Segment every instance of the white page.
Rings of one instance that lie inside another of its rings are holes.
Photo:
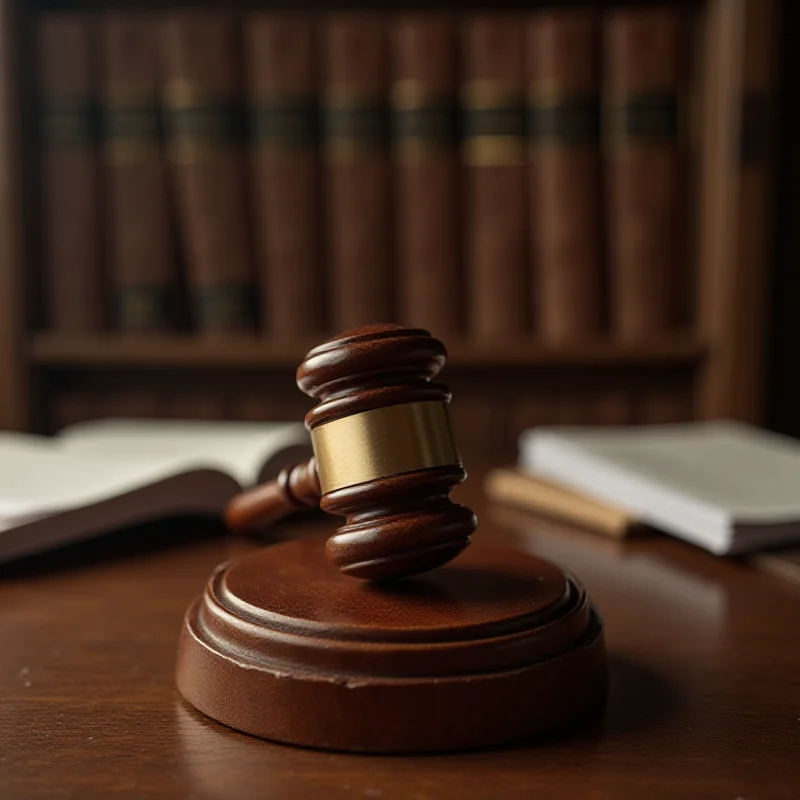
[[[5,519],[5,528],[24,518],[33,518],[80,506],[92,504],[166,479],[171,476],[189,471],[185,468],[186,458],[179,455],[112,457],[62,452],[55,448],[32,447],[28,442],[12,442],[4,437],[0,450],[0,519]]]
[[[2,461],[4,448],[13,446],[27,448],[32,451],[43,452],[53,452],[58,440],[51,437],[34,434],[14,432],[15,431],[0,431],[0,461]]]
[[[170,456],[182,457],[185,468],[211,468],[220,470],[232,476],[243,487],[254,485],[264,462],[277,452],[289,446],[309,443],[308,435],[302,423],[276,423],[125,419],[106,419],[77,424],[64,429],[59,435],[60,446],[65,453],[98,456],[159,458]]]
[[[773,523],[790,522],[800,518],[800,443],[743,424],[731,422],[711,422],[694,424],[612,429],[542,428],[532,432],[523,441],[523,458],[528,466],[538,468],[526,458],[536,440],[549,440],[551,446],[561,442],[570,449],[578,467],[581,452],[601,461],[717,510],[736,523]]]

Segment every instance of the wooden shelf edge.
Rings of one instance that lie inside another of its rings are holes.
[[[98,368],[102,367],[247,368],[296,368],[310,349],[320,342],[279,342],[252,337],[207,339],[191,336],[138,336],[113,334],[74,336],[42,332],[30,339],[29,356],[33,364],[44,367]],[[701,361],[706,356],[707,346],[694,334],[674,333],[638,344],[628,344],[602,339],[560,346],[548,345],[534,339],[491,344],[452,340],[448,342],[448,365],[453,367],[518,368],[541,366],[556,366],[654,364],[690,364]]]

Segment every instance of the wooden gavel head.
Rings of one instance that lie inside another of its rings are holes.
[[[346,522],[326,544],[327,556],[347,574],[368,579],[394,578],[430,570],[452,559],[468,545],[477,522],[471,510],[453,503],[448,496],[453,486],[466,478],[454,440],[448,413],[449,389],[432,381],[446,361],[445,346],[426,331],[385,324],[364,327],[345,332],[309,352],[297,372],[298,387],[321,402],[306,415],[306,425],[311,432],[321,493],[321,509],[346,517]]]
[[[317,490],[322,510],[346,517],[346,523],[327,541],[326,554],[346,575],[373,580],[396,578],[431,570],[451,560],[468,545],[477,521],[472,511],[449,500],[451,487],[467,478],[454,441],[448,411],[450,393],[446,386],[432,382],[447,358],[444,345],[424,330],[383,324],[363,327],[340,334],[309,352],[297,372],[298,387],[321,402],[306,415],[306,426],[310,430],[315,457],[313,462],[285,472],[273,488],[288,506],[310,505]],[[228,520],[237,523],[245,516],[228,514]]]

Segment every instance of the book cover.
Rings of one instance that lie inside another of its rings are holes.
[[[95,22],[90,15],[78,12],[50,12],[39,16],[36,32],[36,55],[40,106],[43,297],[47,327],[64,332],[83,333],[100,331],[106,323],[105,292],[102,275],[101,249],[100,178],[98,156],[99,126],[97,108],[97,39]]]
[[[601,252],[600,113],[601,57],[599,15],[592,9],[542,11],[531,16],[528,25],[528,129],[531,148],[530,191],[532,250],[534,267],[533,302],[537,331],[544,340],[557,343],[595,335],[601,328]]]
[[[614,505],[641,521],[720,555],[751,551],[800,540],[800,446],[796,441],[739,422],[723,421],[631,427],[568,427],[541,428],[523,433],[520,442],[520,467],[602,502]]]
[[[186,515],[221,517],[227,504],[241,489],[275,478],[282,468],[306,460],[312,455],[308,435],[301,424],[201,422],[117,418],[74,424],[53,437],[0,432],[0,562],[151,520]]]
[[[320,335],[325,329],[322,304],[323,294],[318,199],[319,187],[317,75],[317,53],[314,24],[309,16],[258,12],[245,19],[246,63],[250,125],[250,155],[255,237],[260,288],[262,330],[276,338]]]
[[[637,524],[634,518],[610,504],[599,502],[551,481],[547,481],[518,469],[508,468],[497,468],[490,471],[484,479],[484,490],[490,501],[521,509],[583,528],[614,538],[625,538]]]
[[[151,332],[167,330],[176,325],[177,277],[162,146],[157,21],[149,15],[109,12],[101,21],[103,166],[108,230],[107,248],[114,327],[124,331]]]
[[[163,94],[167,142],[179,232],[185,266],[193,325],[202,333],[235,333],[253,330],[256,304],[246,196],[246,173],[244,153],[244,113],[240,30],[235,17],[223,11],[172,12],[164,20],[164,48],[165,82]]]
[[[407,14],[394,21],[391,36],[392,84],[390,89],[395,187],[395,227],[398,258],[398,315],[403,324],[425,328],[438,336],[454,335],[460,332],[462,310],[459,234],[459,174],[457,144],[457,32],[454,18],[448,15]]]
[[[383,18],[374,14],[344,13],[327,17],[323,38],[323,146],[326,184],[325,213],[331,323],[335,330],[344,330],[373,322],[386,321],[393,317],[392,299],[391,228],[392,224],[389,144],[387,35]]]
[[[677,263],[682,254],[681,196],[682,174],[678,137],[679,94],[685,62],[682,17],[679,8],[669,7],[615,9],[608,12],[605,26],[604,144],[606,153],[611,321],[612,331],[621,339],[631,341],[669,329],[675,322]]]
[[[461,90],[465,208],[465,238],[468,290],[467,309],[469,334],[475,338],[501,340],[523,335],[529,330],[530,316],[528,265],[527,163],[524,110],[525,59],[524,54],[524,19],[515,15],[472,15],[464,21],[462,45],[462,85]]]

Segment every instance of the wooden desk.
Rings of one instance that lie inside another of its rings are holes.
[[[186,526],[150,526],[0,572],[0,798],[50,797],[369,798],[415,800],[545,798],[707,798],[759,800],[800,797],[800,591],[780,581],[664,538],[645,540],[621,547],[514,517],[515,530],[505,530],[482,503],[476,477],[459,494],[480,514],[479,536],[510,540],[562,563],[580,576],[605,618],[611,667],[611,697],[603,719],[559,738],[492,752],[415,758],[354,756],[294,749],[242,736],[202,717],[184,704],[172,686],[175,642],[184,610],[217,563],[248,550],[252,543],[208,536]],[[318,522],[282,527],[280,535],[325,533],[332,525]]]

